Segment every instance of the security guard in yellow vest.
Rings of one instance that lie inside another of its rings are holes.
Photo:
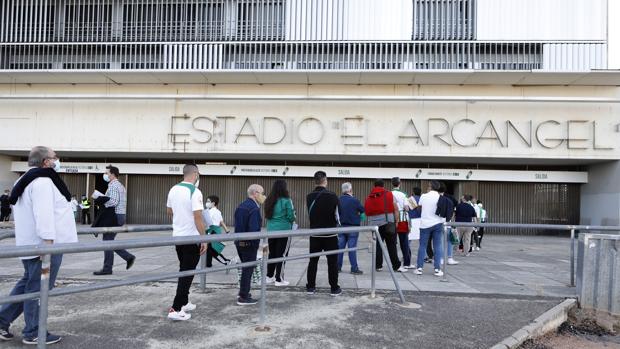
[[[91,223],[90,209],[91,205],[88,199],[84,194],[81,199],[80,205],[82,213],[82,224],[86,224],[90,225]]]

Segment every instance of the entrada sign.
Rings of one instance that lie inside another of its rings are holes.
[[[386,127],[382,121],[361,116],[345,117],[339,120],[326,120],[313,116],[298,118],[215,116],[190,115],[189,114],[171,116],[169,139],[175,149],[192,144],[209,144],[216,143],[220,145],[249,144],[272,146],[276,145],[297,144],[312,146],[325,142],[327,138],[339,137],[341,145],[349,147],[384,147],[391,145],[426,147],[435,146],[469,148],[475,148],[482,145],[503,148],[508,148],[516,145],[528,148],[538,147],[546,149],[577,149],[610,150],[615,149],[614,143],[604,136],[602,126],[594,120],[485,120],[466,118],[451,120],[439,117],[425,118],[412,117],[402,121],[399,127],[389,132],[384,131]],[[618,133],[618,130],[607,130],[607,132]]]

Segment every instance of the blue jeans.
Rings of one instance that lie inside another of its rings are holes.
[[[347,233],[343,234],[338,234],[338,249],[343,249],[348,246],[348,248],[353,248],[357,247],[359,233]],[[348,255],[351,266],[351,273],[359,270],[358,266],[357,259],[356,251],[349,251]],[[338,270],[341,270],[343,265],[344,253],[340,253],[338,256]]]
[[[429,228],[420,228],[420,247],[418,250],[417,263],[417,267],[421,269],[424,264],[424,258],[426,254],[426,247],[428,243],[428,239],[432,237],[433,243],[434,256],[433,260],[435,269],[441,269],[441,261],[443,257],[443,242],[442,244],[443,223],[439,223]]]
[[[411,265],[411,252],[409,242],[409,237],[407,233],[400,233],[396,235],[398,235],[401,252],[403,256],[403,266],[407,266]]]
[[[247,299],[251,298],[250,289],[251,289],[252,275],[256,266],[242,268],[242,271],[240,281],[240,290],[238,296],[243,299]],[[244,246],[239,246],[237,243],[236,247],[239,258],[242,263],[249,262],[253,262],[257,260],[257,252],[258,248],[254,246],[249,245],[245,246],[246,242],[240,242],[244,244]]]
[[[448,258],[452,258],[453,256],[453,245],[450,239],[450,233],[452,230],[451,226],[450,228],[449,226],[446,231],[446,236],[447,252],[447,256]]]
[[[38,335],[39,311],[39,299],[32,299],[20,303],[4,304],[0,309],[0,328],[7,330],[14,321],[23,313],[25,321],[25,326],[22,333],[24,338],[36,338]],[[36,292],[40,292],[41,274],[41,262],[39,257],[32,259],[22,260],[25,271],[23,276],[17,283],[10,294],[12,296]],[[49,283],[50,281],[49,290],[53,288],[62,260],[62,255],[51,255],[51,261],[50,274]]]
[[[114,263],[114,253],[118,254],[120,257],[126,261],[128,261],[135,258],[135,256],[126,250],[116,250],[114,251],[108,250],[104,252],[104,260],[103,271],[112,271]],[[103,241],[113,241],[117,234],[115,233],[103,233]],[[125,224],[126,215],[122,214],[117,214],[117,218],[118,226],[121,226]]]

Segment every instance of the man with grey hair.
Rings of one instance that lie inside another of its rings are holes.
[[[360,226],[361,221],[365,220],[365,211],[363,206],[359,200],[353,196],[352,184],[348,182],[342,184],[342,194],[339,199],[341,204],[338,207],[341,226],[345,227],[356,226]],[[359,232],[353,233],[342,233],[338,235],[338,249],[344,249],[347,245],[349,249],[357,247]],[[356,251],[350,251],[348,254],[351,267],[351,274],[360,275],[364,273],[358,268]],[[340,253],[338,256],[338,271],[341,271],[343,263],[344,254]]]
[[[257,184],[251,184],[247,190],[247,199],[240,204],[235,211],[234,215],[235,227],[235,233],[261,232],[262,220],[260,207],[265,201],[265,196],[263,187]],[[253,299],[250,292],[252,275],[255,267],[247,267],[242,269],[240,281],[240,289],[237,300],[237,304],[243,306],[256,304],[257,300]],[[236,241],[235,244],[238,255],[242,263],[251,262],[256,261],[260,240],[247,240],[243,241]]]
[[[15,242],[17,246],[21,246],[64,243],[73,243],[78,241],[74,216],[70,204],[71,196],[66,185],[57,173],[60,169],[60,161],[53,150],[46,147],[39,146],[32,149],[29,156],[28,163],[32,168],[17,180],[8,201],[13,205],[13,212],[15,220]],[[0,310],[0,340],[11,340],[14,336],[8,331],[11,324],[23,313],[25,321],[22,343],[38,345],[39,299],[32,299],[20,303],[4,304]],[[49,276],[49,288],[52,289],[62,261],[62,255],[52,255],[50,265],[43,265],[41,256],[33,256],[21,257],[22,262],[25,272],[10,294],[12,296],[39,292],[42,274]],[[60,341],[61,337],[48,333],[43,340],[47,344],[52,344]]]
[[[167,215],[172,218],[173,232],[173,237],[182,237],[197,236],[206,234],[205,224],[203,218],[203,195],[198,188],[200,175],[198,167],[193,164],[184,165],[183,172],[184,178],[182,182],[172,187],[169,192],[167,199]],[[197,307],[189,301],[189,292],[194,276],[179,277],[176,294],[172,306],[169,310],[167,317],[174,321],[185,321],[191,318],[190,312]],[[195,244],[179,245],[175,247],[180,266],[179,271],[195,270],[201,255],[205,253],[207,248],[206,243]]]

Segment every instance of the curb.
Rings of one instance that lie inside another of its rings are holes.
[[[536,338],[556,329],[567,320],[569,311],[576,307],[577,303],[576,299],[566,299],[563,302],[549,310],[534,320],[534,321],[520,329],[491,348],[492,349],[514,349],[520,346],[524,342],[529,339]]]

